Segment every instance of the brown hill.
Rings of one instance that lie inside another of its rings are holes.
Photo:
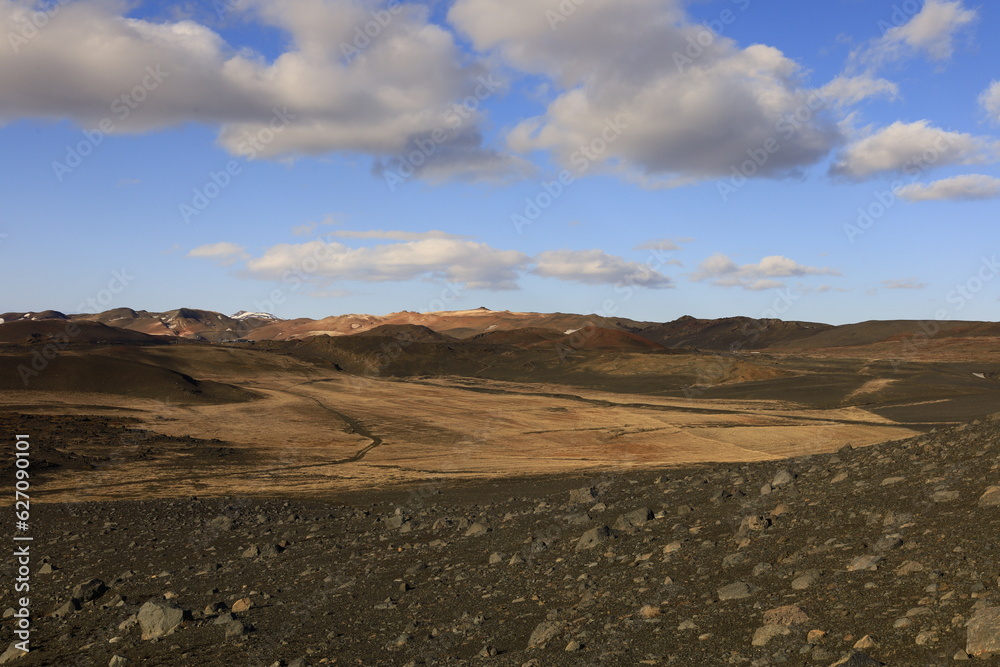
[[[1000,323],[959,321],[936,321],[892,320],[890,321],[869,321],[830,328],[811,337],[784,343],[780,347],[795,349],[810,349],[869,345],[890,341],[902,341],[914,337],[923,337],[932,333],[934,339],[955,338],[990,337],[1000,336]]]
[[[567,335],[563,332],[553,329],[533,327],[519,329],[503,330],[495,330],[475,335],[467,339],[471,342],[500,345],[513,345],[521,347],[550,342],[562,339]]]
[[[729,350],[762,349],[813,337],[820,333],[835,328],[831,325],[808,322],[785,321],[777,319],[757,319],[746,317],[733,317],[717,319],[701,319],[685,316],[674,321],[643,328],[639,333],[643,336],[671,348],[688,347],[710,350]]]
[[[409,324],[384,324],[352,335],[359,336],[368,336],[392,338],[398,341],[443,342],[455,342],[455,338],[437,332],[425,326]]]
[[[163,339],[137,332],[109,326],[98,322],[76,321],[68,321],[56,319],[35,320],[29,319],[23,319],[0,324],[0,343],[9,344],[55,343],[64,344],[163,344]]]
[[[216,402],[247,401],[255,396],[249,391],[218,382],[200,381],[188,375],[160,366],[93,352],[78,352],[65,351],[42,363],[36,354],[0,355],[0,390],[7,391],[23,390],[114,394],[172,402],[189,402],[193,400]]]

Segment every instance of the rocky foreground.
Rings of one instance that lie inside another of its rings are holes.
[[[47,665],[529,665],[822,665],[919,667],[964,662],[1000,664],[1000,418],[893,443],[777,462],[628,474],[432,487],[328,501],[209,499],[35,506],[34,510],[33,647],[28,656],[10,648],[0,660],[18,666]],[[4,614],[2,638],[13,637],[13,607]],[[3,578],[4,608],[16,599],[10,578]]]

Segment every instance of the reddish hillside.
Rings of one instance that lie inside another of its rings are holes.
[[[576,350],[629,351],[641,352],[664,351],[668,349],[661,344],[630,332],[620,331],[591,326],[586,326],[554,342]]]

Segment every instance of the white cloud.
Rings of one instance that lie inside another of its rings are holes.
[[[882,37],[871,44],[859,55],[863,61],[877,66],[886,62],[903,58],[912,54],[923,54],[932,60],[941,61],[951,57],[954,50],[954,41],[960,31],[972,25],[978,16],[976,11],[966,8],[961,0],[926,0],[921,10],[908,20],[885,31]]]
[[[221,242],[217,243],[204,245],[194,248],[186,256],[193,258],[208,259],[222,266],[229,266],[239,261],[245,260],[250,258],[246,251],[245,247],[229,242]]]
[[[886,280],[881,283],[885,289],[896,290],[916,290],[925,289],[928,285],[913,279],[902,279],[900,280]]]
[[[644,264],[625,260],[596,249],[581,251],[562,250],[541,252],[537,257],[533,273],[540,276],[557,278],[562,280],[586,284],[615,284],[636,285],[654,288],[663,288],[672,286],[672,282],[668,277]]]
[[[893,100],[899,97],[899,89],[897,84],[882,78],[877,78],[867,75],[848,76],[842,75],[837,77],[822,87],[819,92],[823,97],[834,101],[836,105],[841,107],[853,105],[872,97],[883,97]]]
[[[246,278],[311,284],[318,293],[334,293],[337,283],[357,281],[368,282],[397,282],[419,280],[446,280],[462,284],[468,289],[506,290],[519,288],[518,280],[527,273],[572,282],[588,284],[625,284],[651,288],[661,288],[673,286],[668,277],[643,263],[628,261],[600,250],[582,251],[549,251],[532,258],[522,252],[494,248],[487,244],[433,232],[412,240],[399,240],[412,234],[404,232],[385,232],[380,237],[367,233],[347,234],[359,238],[391,239],[399,241],[354,249],[334,240],[334,235],[294,244],[283,243],[271,247],[258,256],[250,256],[242,246],[232,243],[219,243],[195,248],[187,256],[208,259],[224,266],[244,262],[237,275]]]
[[[669,239],[655,239],[639,244],[632,249],[637,250],[652,250],[664,252],[680,250],[680,246],[674,241]]]
[[[747,151],[761,149],[769,139],[780,139],[781,149],[770,155],[758,175],[779,177],[820,161],[841,138],[816,93],[799,85],[800,67],[775,48],[759,44],[740,49],[733,40],[711,33],[687,19],[680,0],[588,0],[585,4],[552,0],[457,0],[448,17],[482,51],[495,51],[518,70],[548,77],[559,91],[543,115],[520,122],[508,135],[508,145],[516,151],[550,150],[561,164],[579,173],[592,169],[613,170],[649,186],[676,186],[725,175],[747,158]],[[567,6],[575,8],[564,22],[558,19]],[[796,112],[806,119],[802,124],[789,122]],[[709,42],[699,53],[690,45]]]
[[[927,119],[908,124],[898,121],[893,124],[854,142],[841,151],[831,169],[831,174],[858,180],[883,172],[904,172],[914,175],[929,168],[948,165],[981,163],[995,158],[997,147],[995,143],[969,134],[948,131],[931,126]]]
[[[331,240],[315,240],[299,244],[281,244],[271,247],[261,256],[250,259],[246,264],[247,277],[268,280],[277,280],[292,276],[321,284],[343,281],[366,281],[373,282],[442,279],[463,283],[469,289],[516,289],[521,269],[529,264],[530,259],[521,252],[498,250],[483,243],[452,239],[436,238],[353,249]]]
[[[358,239],[373,239],[403,241],[415,241],[431,239],[468,239],[469,236],[455,235],[436,230],[424,232],[415,232],[384,230],[374,230],[356,231],[345,230],[330,232],[329,236]]]
[[[992,121],[1000,124],[1000,81],[993,81],[989,87],[981,95],[979,99],[981,105],[988,113]]]
[[[740,287],[751,290],[761,290],[782,287],[784,283],[773,279],[816,275],[841,275],[834,269],[805,266],[785,257],[776,255],[766,257],[756,264],[737,265],[730,257],[721,253],[715,253],[702,262],[697,270],[690,278],[695,281],[709,281],[714,285],[726,287]]]
[[[232,4],[231,12],[242,12],[242,18],[284,32],[290,46],[272,59],[228,42],[210,28],[192,20],[156,21],[129,18],[125,2],[110,1],[61,3],[58,12],[31,39],[17,45],[17,54],[0,59],[0,123],[23,117],[69,119],[89,129],[109,118],[116,132],[142,132],[194,121],[219,126],[219,143],[234,154],[274,157],[350,152],[389,157],[412,146],[414,140],[440,129],[460,141],[442,147],[433,158],[435,178],[473,164],[480,177],[484,171],[500,172],[509,167],[502,157],[483,149],[477,125],[483,118],[473,109],[464,121],[450,114],[455,103],[476,92],[482,67],[467,64],[449,31],[430,21],[430,8],[419,4],[394,4],[390,19],[363,50],[346,58],[341,45],[354,45],[358,29],[373,21],[374,3],[363,0],[251,0]],[[33,5],[23,0],[0,0],[0,34],[21,34],[25,12]]]
[[[970,174],[957,176],[940,180],[927,184],[914,184],[903,187],[898,193],[900,197],[911,202],[924,201],[937,201],[942,200],[959,201],[982,200],[1000,198],[1000,178],[978,174]]]

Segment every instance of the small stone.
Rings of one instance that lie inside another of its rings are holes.
[[[567,652],[575,652],[581,650],[582,646],[578,640],[573,639],[566,645],[565,650]]]
[[[859,650],[863,650],[875,648],[877,647],[877,643],[874,640],[870,635],[866,635],[853,644],[853,648]]]
[[[109,662],[108,667],[122,667],[126,665],[130,662],[126,657],[116,654],[112,656]]]
[[[253,607],[253,601],[249,598],[241,598],[233,603],[231,610],[236,613],[239,613],[247,611]]]
[[[876,567],[879,562],[884,558],[879,555],[871,554],[869,555],[859,556],[852,560],[850,564],[847,567],[847,571],[867,570]]]

